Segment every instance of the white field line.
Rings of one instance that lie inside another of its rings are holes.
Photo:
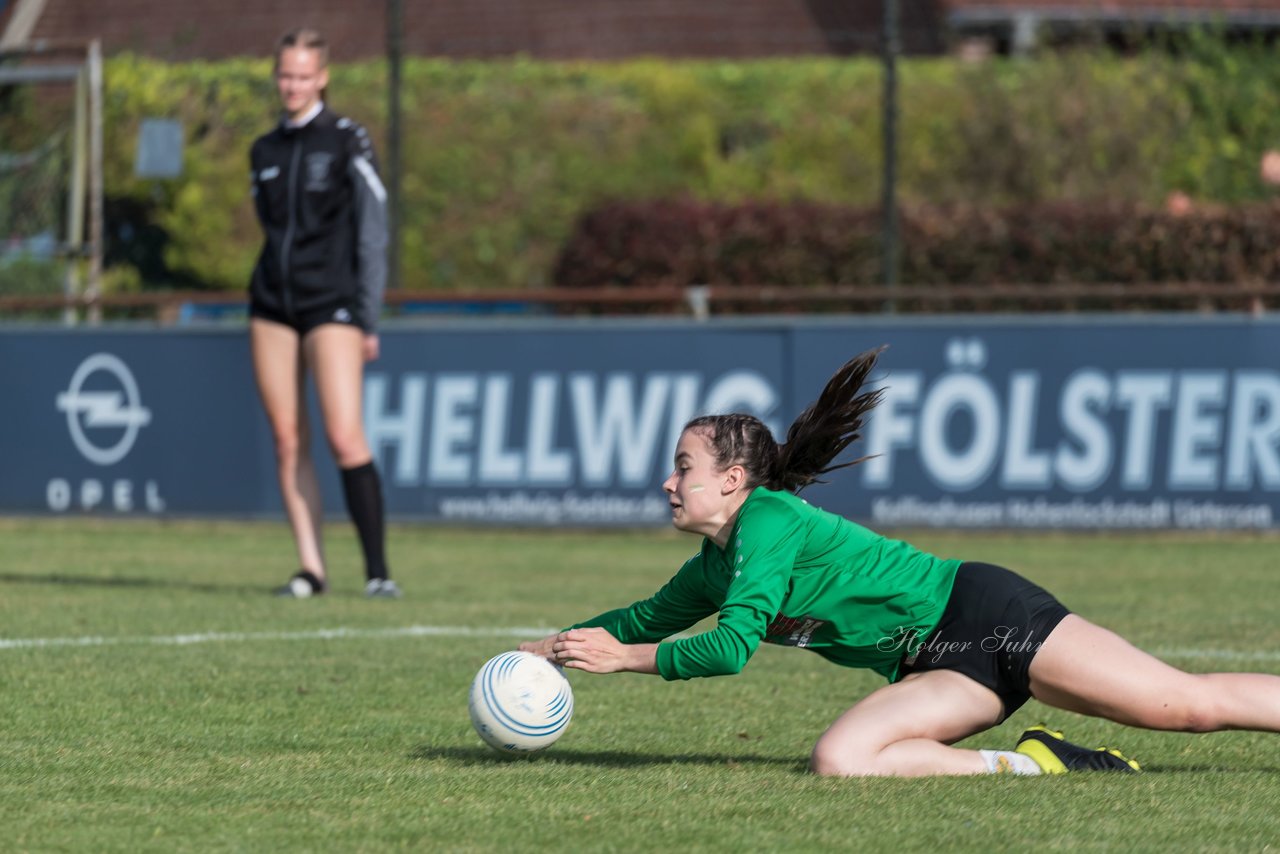
[[[213,632],[173,635],[135,636],[93,636],[37,638],[0,638],[0,650],[63,647],[87,647],[129,645],[177,646],[220,643],[393,638],[414,637],[482,637],[515,638],[526,640],[544,637],[557,629],[542,627],[499,627],[483,628],[448,626],[415,626],[382,629],[340,628],[303,631],[255,632]]]
[[[1250,662],[1263,662],[1280,661],[1280,650],[1236,650],[1193,648],[1169,648],[1149,650],[1152,654],[1163,659],[1193,659]]]
[[[394,628],[338,628],[303,631],[253,632],[212,632],[172,635],[54,637],[46,638],[0,638],[0,650],[70,647],[92,647],[126,645],[180,646],[203,644],[290,641],[369,639],[414,637],[438,638],[507,638],[526,640],[544,637],[556,629],[545,627],[483,627],[414,625]],[[1239,650],[1190,647],[1150,649],[1151,653],[1162,659],[1185,660],[1207,660],[1235,662],[1267,662],[1280,661],[1280,650]]]

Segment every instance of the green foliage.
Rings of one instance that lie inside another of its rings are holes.
[[[1006,723],[961,745],[1008,748],[1024,726],[1044,721],[1084,743],[1116,745],[1145,764],[1143,776],[1073,775],[1059,778],[817,779],[803,770],[813,741],[840,713],[884,681],[793,648],[762,647],[740,675],[672,684],[651,676],[571,674],[576,714],[566,735],[543,754],[513,761],[484,747],[466,720],[467,685],[482,663],[542,627],[563,625],[653,593],[687,558],[695,539],[659,531],[586,533],[392,526],[388,547],[406,598],[372,603],[360,596],[359,550],[347,524],[327,531],[334,587],[330,596],[304,602],[276,600],[267,591],[294,570],[284,523],[0,519],[0,685],[0,819],[7,850],[123,852],[320,851],[974,851],[1262,851],[1280,837],[1274,734],[1232,732],[1201,736],[1134,729],[1029,703]],[[1071,535],[928,532],[912,538],[929,551],[1012,566],[1055,592],[1073,608],[1177,666],[1198,670],[1280,670],[1275,536],[1219,533]]]
[[[0,261],[9,269],[0,271],[0,293],[41,292],[45,290],[40,282],[24,283],[16,281],[16,273],[40,276],[37,263],[14,266],[13,257],[53,258],[67,242],[66,216],[69,194],[73,116],[67,90],[50,93],[31,85],[0,85]]]
[[[579,217],[607,200],[684,196],[706,201],[799,200],[842,205],[876,205],[881,192],[880,71],[875,59],[814,58],[723,61],[536,62],[525,58],[488,62],[408,59],[404,76],[403,262],[405,286],[451,288],[548,285],[556,257]],[[1256,166],[1262,150],[1280,141],[1280,68],[1257,46],[1230,48],[1206,36],[1181,46],[1175,55],[1152,52],[1130,57],[1084,52],[967,64],[956,58],[912,58],[901,63],[900,194],[907,204],[1005,205],[1065,201],[1156,205],[1174,189],[1200,200],[1233,203],[1263,197]],[[245,287],[261,238],[247,197],[247,149],[274,122],[275,100],[268,59],[173,65],[122,55],[107,64],[108,195],[139,202],[168,237],[163,258],[171,275],[230,290]],[[138,180],[131,175],[139,121],[149,115],[181,119],[186,133],[186,173],[174,181]],[[368,125],[384,158],[385,75],[379,62],[334,67],[329,100],[333,107]]]
[[[141,204],[148,213],[146,225],[156,225],[168,235],[163,260],[173,275],[226,288],[245,287],[256,256],[254,247],[260,236],[249,197],[248,148],[253,138],[274,121],[275,109],[268,61],[229,60],[224,62],[171,65],[131,56],[120,56],[107,63],[104,125],[109,129],[104,166],[106,192],[109,197],[127,197]],[[184,133],[184,168],[181,178],[166,180],[136,178],[133,172],[140,122],[153,116],[180,120]]]
[[[33,257],[25,253],[9,256],[0,256],[0,296],[40,296],[61,295],[64,289],[65,263],[58,261]]]

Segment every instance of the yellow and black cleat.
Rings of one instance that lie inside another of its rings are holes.
[[[1087,748],[1067,742],[1061,732],[1053,731],[1042,725],[1037,725],[1026,730],[1017,742],[1016,751],[1032,758],[1046,774],[1058,774],[1080,771],[1115,771],[1131,773],[1139,772],[1141,768],[1136,761],[1126,758],[1120,751],[1113,748]]]

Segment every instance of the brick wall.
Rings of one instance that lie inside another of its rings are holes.
[[[403,41],[406,53],[460,58],[502,56],[521,53],[536,57],[612,59],[640,55],[683,57],[735,57],[866,52],[879,50],[881,0],[402,0],[404,20]],[[130,50],[168,59],[219,58],[234,55],[267,55],[281,32],[304,24],[320,28],[332,41],[334,58],[339,61],[382,55],[386,46],[385,0],[45,0],[45,10],[31,38],[80,41],[99,36],[108,53]],[[1280,0],[899,0],[904,50],[914,53],[943,50],[948,25],[1022,11],[1087,19],[1161,15],[1196,17],[1216,13],[1245,24],[1280,23]],[[9,0],[8,15],[20,0]]]
[[[646,54],[679,57],[732,57],[860,52],[879,49],[880,3],[869,0],[404,0],[403,42],[406,53],[455,57],[490,57],[522,53],[537,57],[609,59]],[[383,54],[386,37],[385,0],[296,0],[280,3],[246,0],[48,0],[32,39],[73,40],[101,37],[108,53],[130,50],[168,59],[217,58],[235,55],[267,55],[279,33],[301,24],[319,28],[329,36],[337,62]],[[914,52],[940,50],[939,0],[900,0],[904,46]]]

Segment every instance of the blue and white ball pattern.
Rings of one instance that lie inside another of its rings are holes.
[[[494,656],[482,667],[472,682],[469,699],[469,714],[475,730],[486,743],[500,752],[523,753],[544,749],[556,741],[570,724],[574,706],[571,686],[559,668],[542,657],[527,652],[511,651]]]

